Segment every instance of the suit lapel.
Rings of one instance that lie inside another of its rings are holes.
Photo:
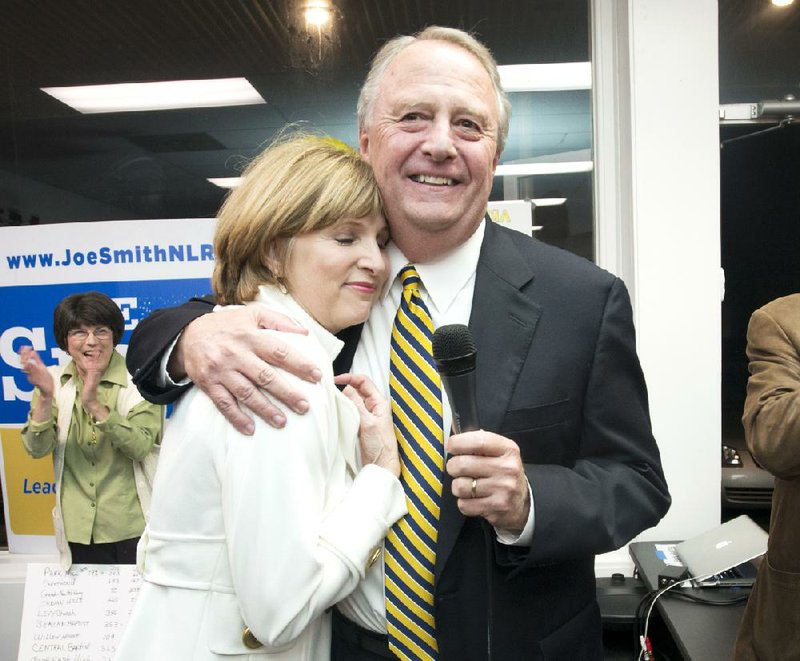
[[[529,349],[541,311],[540,307],[520,291],[534,279],[533,267],[520,253],[515,244],[520,238],[514,231],[501,229],[488,219],[478,264],[472,310],[469,326],[477,348],[477,398],[481,425],[484,430],[495,431],[500,429],[512,394]],[[455,543],[464,520],[452,495],[450,478],[445,474],[435,570],[435,576],[439,576]]]
[[[333,364],[334,374],[337,375],[349,372],[352,366],[354,356],[360,339],[364,323],[346,328],[337,334],[338,339],[344,342],[344,346],[341,351],[334,360]]]
[[[469,326],[477,348],[477,396],[481,424],[484,429],[496,432],[500,429],[523,364],[528,354],[536,326],[542,312],[541,307],[522,292],[535,278],[532,264],[522,256],[516,244],[520,239],[513,230],[505,230],[490,222],[487,226],[485,239],[478,265],[472,311]]]

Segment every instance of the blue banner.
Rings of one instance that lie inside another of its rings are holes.
[[[20,553],[54,553],[50,512],[54,502],[52,461],[29,458],[21,444],[20,429],[27,418],[33,390],[21,368],[19,354],[21,346],[33,346],[47,365],[69,362],[69,356],[58,348],[52,333],[53,310],[64,297],[77,292],[100,291],[114,300],[123,312],[126,330],[117,349],[125,355],[131,331],[154,310],[182,303],[193,296],[210,293],[210,276],[213,269],[212,241],[215,218],[53,224],[38,227],[0,228],[0,289],[3,304],[0,310],[0,473],[2,479],[4,510],[10,551]]]

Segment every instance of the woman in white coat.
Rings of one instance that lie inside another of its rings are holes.
[[[336,379],[347,384],[342,394],[335,385],[331,363],[343,345],[334,333],[365,320],[386,279],[385,247],[389,236],[372,170],[355,152],[327,140],[302,136],[286,139],[268,148],[246,170],[242,185],[231,193],[221,210],[214,242],[216,263],[212,282],[218,302],[224,305],[263,305],[283,313],[308,332],[287,335],[287,340],[316,361],[323,378],[314,384],[284,375],[304,391],[310,410],[305,416],[288,412],[285,428],[277,430],[257,419],[253,436],[238,434],[200,389],[192,389],[180,400],[166,429],[148,526],[140,544],[139,561],[144,583],[116,657],[123,660],[239,659],[324,660],[330,656],[330,606],[346,599],[348,614],[370,618],[357,587],[379,552],[389,527],[406,512],[389,405],[365,377],[347,376]]]

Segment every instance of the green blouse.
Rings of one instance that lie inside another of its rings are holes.
[[[132,460],[142,460],[159,439],[162,425],[162,407],[145,401],[135,405],[124,418],[115,408],[119,391],[127,385],[128,376],[123,357],[115,351],[98,387],[98,400],[110,410],[109,416],[102,422],[94,422],[81,403],[82,382],[72,361],[65,369],[61,378],[63,383],[72,378],[76,379],[77,392],[68,431],[60,492],[65,532],[68,541],[82,544],[115,542],[140,536],[145,524],[135,485]],[[30,415],[22,431],[23,444],[30,455],[37,459],[52,453],[58,443],[56,428],[57,406],[54,400],[51,418],[41,423],[32,422]],[[41,394],[35,388],[31,410]]]

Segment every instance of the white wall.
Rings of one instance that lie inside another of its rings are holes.
[[[713,0],[593,0],[595,88],[597,251],[598,263],[625,279],[633,298],[639,353],[648,384],[653,425],[673,500],[671,511],[658,526],[644,533],[639,539],[683,539],[720,523],[720,383],[721,375],[718,102],[718,74],[717,3]],[[599,575],[631,568],[626,549],[597,559]]]

